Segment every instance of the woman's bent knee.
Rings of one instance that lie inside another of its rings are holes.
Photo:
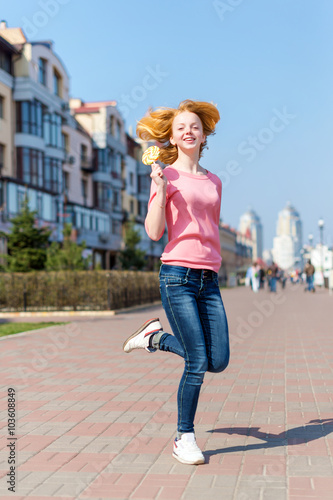
[[[208,371],[212,373],[219,373],[225,370],[227,367],[229,363],[230,356],[229,351],[224,357],[220,359],[215,361],[214,363],[210,363],[209,368],[208,366]]]

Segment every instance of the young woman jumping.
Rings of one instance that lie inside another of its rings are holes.
[[[201,386],[206,372],[219,373],[227,367],[229,360],[229,343],[227,319],[218,284],[218,273],[221,263],[219,224],[222,186],[220,178],[205,169],[199,163],[208,136],[214,133],[216,125],[220,118],[217,108],[210,103],[188,100],[180,103],[178,109],[168,108],[158,109],[141,119],[137,127],[137,135],[145,140],[154,140],[162,144],[159,160],[168,166],[163,169],[156,161],[152,164],[150,197],[145,225],[149,237],[156,241],[162,237],[166,223],[168,228],[168,242],[161,257],[162,263],[159,274],[160,287],[162,303],[174,335],[164,331],[158,318],[149,320],[127,339],[122,348],[128,353],[137,348],[145,348],[149,353],[158,350],[172,352],[184,358],[185,365],[177,395],[178,417],[177,434],[173,447],[173,456],[184,464],[200,464],[205,462],[204,456],[196,443],[194,431],[194,422]]]

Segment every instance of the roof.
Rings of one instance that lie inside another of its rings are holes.
[[[88,102],[84,102],[84,107],[89,107],[87,108],[94,107],[92,108],[97,107],[99,108],[104,107],[111,106],[115,107],[117,105],[117,101],[113,100],[111,101],[98,101]]]
[[[287,215],[292,215],[296,217],[300,217],[299,213],[292,204],[288,201],[285,207],[280,213],[280,214]]]
[[[8,52],[12,53],[13,54],[17,54],[20,52],[4,38],[0,35],[0,47],[1,47]]]
[[[21,28],[6,28],[0,30],[0,34],[2,38],[6,39],[10,44],[15,46],[19,45],[20,46],[26,43],[28,41],[27,40]]]
[[[89,107],[91,108],[84,106],[80,106],[82,107],[74,108],[73,109],[73,110],[75,114],[82,113],[95,113],[100,111],[100,107]]]
[[[107,101],[85,102],[81,102],[81,106],[77,107],[78,108],[72,107],[72,110],[76,113],[94,113],[98,112],[102,108],[111,106],[114,107],[117,105],[117,102],[113,100],[114,101]]]

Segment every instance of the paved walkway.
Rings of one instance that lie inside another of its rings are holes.
[[[0,499],[70,499],[95,500],[99,499],[188,500],[280,500],[333,499],[333,297],[325,290],[319,290],[314,294],[304,293],[302,287],[290,285],[285,291],[276,295],[263,291],[257,294],[243,288],[223,291],[223,297],[228,315],[232,342],[232,354],[229,367],[223,374],[207,374],[202,389],[196,420],[197,441],[204,451],[207,464],[200,466],[181,465],[170,455],[175,434],[177,385],[182,371],[182,360],[174,355],[161,352],[151,354],[141,351],[126,354],[122,352],[122,341],[146,319],[159,316],[167,330],[167,322],[160,306],[102,318],[71,319],[71,324],[7,338],[1,341],[1,388]],[[9,437],[7,423],[7,388],[14,388],[17,407],[15,436]],[[15,492],[8,491],[9,457],[16,459],[13,481]]]

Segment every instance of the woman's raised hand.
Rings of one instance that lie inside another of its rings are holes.
[[[151,164],[152,171],[150,175],[150,176],[157,186],[164,187],[166,187],[167,182],[167,178],[163,175],[163,170],[160,165],[156,162],[155,162]]]

